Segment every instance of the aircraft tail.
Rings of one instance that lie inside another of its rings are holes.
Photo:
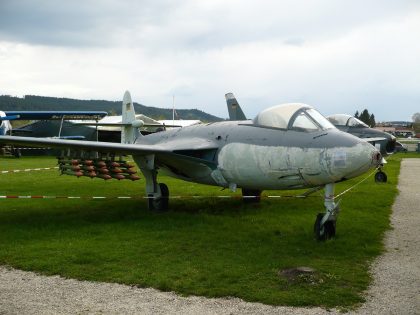
[[[242,120],[247,120],[247,119],[240,106],[235,97],[232,93],[226,93],[225,96],[227,104],[229,115],[229,120],[235,121]]]
[[[134,107],[131,97],[130,92],[126,91],[124,94],[122,105],[122,124],[123,126],[121,130],[121,143],[130,144],[134,143],[138,137],[141,137],[141,134],[137,125],[136,124],[136,119]]]

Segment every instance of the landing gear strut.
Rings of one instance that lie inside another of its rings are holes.
[[[146,192],[148,200],[148,206],[149,210],[162,211],[167,211],[169,204],[169,190],[166,184],[157,182],[157,175],[158,171],[154,164],[154,155],[147,155],[149,156],[135,157],[136,162],[139,166],[145,178],[146,182]]]
[[[166,184],[162,183],[158,184],[160,191],[161,195],[160,197],[156,196],[150,196],[149,194],[148,202],[148,206],[149,210],[164,211],[168,209],[169,201],[169,190]]]
[[[326,213],[319,213],[316,218],[314,226],[314,233],[317,240],[322,241],[329,239],[335,236],[336,232],[336,222],[339,211],[339,206],[334,201],[334,184],[332,183],[325,186],[325,191],[324,204],[326,209]]]

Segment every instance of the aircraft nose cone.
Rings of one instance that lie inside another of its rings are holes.
[[[333,173],[335,178],[339,178],[339,180],[353,178],[361,175],[374,168],[378,167],[382,162],[382,155],[379,150],[369,143],[358,138],[353,138],[353,145],[343,149],[343,153],[338,154],[339,151],[333,155]]]
[[[348,172],[345,177],[347,179],[359,176],[371,169],[379,166],[382,162],[382,156],[379,150],[375,147],[367,142],[362,140],[354,147],[349,149],[348,153],[350,166],[347,170]]]

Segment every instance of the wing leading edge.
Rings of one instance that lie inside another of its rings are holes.
[[[114,152],[124,154],[130,154],[137,155],[159,153],[170,153],[170,151],[163,148],[158,145],[125,144],[106,142],[83,141],[45,138],[24,137],[12,136],[0,136],[0,143],[9,144],[38,147],[50,147],[68,149],[76,149],[92,151],[107,152]]]
[[[202,163],[208,166],[214,167],[214,162],[207,158],[208,153],[215,152],[217,147],[210,143],[196,138],[188,142],[173,144],[170,147],[157,144],[126,144],[106,142],[100,142],[76,140],[70,140],[46,138],[23,137],[15,136],[0,136],[0,143],[26,146],[55,148],[79,150],[92,151],[104,153],[110,153],[132,155],[138,155],[136,156],[155,154],[158,162],[161,161],[166,165],[172,165],[171,160],[177,163],[181,161],[193,161]]]
[[[62,120],[60,119],[69,120],[78,120],[95,119],[99,119],[107,116],[107,112],[103,111],[5,111],[6,116],[0,118],[0,120]]]

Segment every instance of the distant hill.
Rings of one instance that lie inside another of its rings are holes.
[[[22,98],[5,95],[0,95],[0,111],[17,110],[81,110],[104,111],[111,115],[121,115],[121,101],[91,100],[84,100],[39,96],[27,95]],[[224,120],[220,118],[209,114],[197,109],[175,109],[179,119],[190,120],[200,120],[204,122],[211,122]],[[144,106],[143,104],[134,103],[136,113],[140,113],[155,119],[172,119],[172,109],[168,108],[161,108]]]

